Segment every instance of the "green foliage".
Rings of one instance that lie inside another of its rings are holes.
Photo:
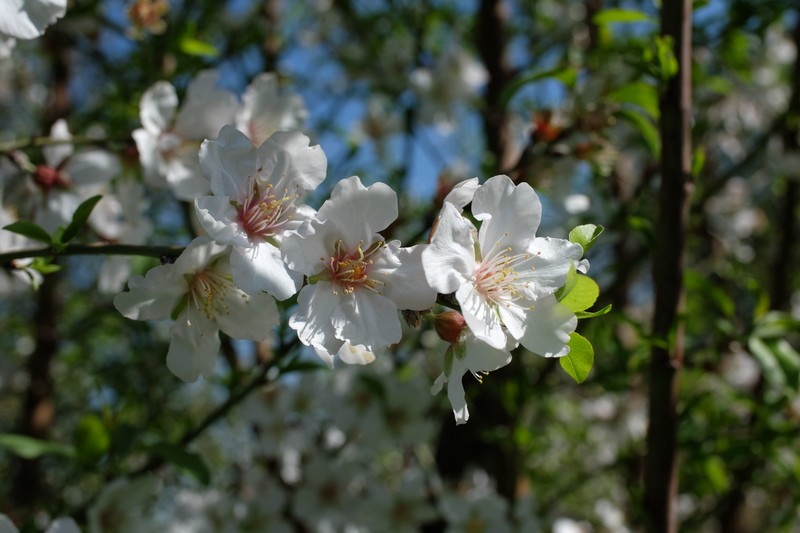
[[[81,418],[76,430],[74,437],[74,445],[78,461],[87,465],[93,464],[99,461],[108,451],[111,443],[111,437],[105,425],[99,416],[92,414],[88,414]]]
[[[23,220],[19,220],[3,227],[2,229],[25,236],[31,239],[39,241],[49,245],[51,242],[51,236],[45,229],[35,224],[35,223]]]
[[[102,195],[96,195],[86,200],[79,205],[72,217],[70,224],[64,230],[57,242],[61,244],[66,244],[76,237],[78,233],[86,224],[91,213],[97,204],[102,199]]]
[[[591,343],[578,333],[574,332],[570,334],[570,340],[567,344],[571,351],[566,355],[558,359],[562,368],[578,383],[583,383],[586,379],[592,368],[594,363],[594,350]]]
[[[571,230],[568,236],[569,241],[581,245],[581,246],[585,255],[604,230],[603,226],[592,224],[585,224],[576,227]]]
[[[17,456],[27,459],[35,459],[45,455],[58,455],[67,457],[71,457],[75,456],[75,450],[73,447],[60,443],[45,441],[22,435],[7,433],[2,433],[0,436],[0,447]]]
[[[568,292],[564,293],[560,299],[561,303],[574,312],[584,311],[593,305],[597,299],[600,292],[599,287],[596,282],[586,275],[578,274],[574,277],[575,281]]]

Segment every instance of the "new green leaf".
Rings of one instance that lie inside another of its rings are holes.
[[[604,231],[604,227],[600,225],[588,224],[584,224],[576,227],[570,231],[568,238],[570,242],[580,244],[583,249],[584,254],[589,250],[596,240],[602,233]]]
[[[593,305],[599,296],[599,288],[596,282],[588,276],[578,274],[575,279],[575,283],[570,291],[565,293],[561,299],[560,302],[572,311],[576,312],[584,311]]]
[[[23,435],[5,433],[0,435],[0,448],[4,448],[14,455],[26,459],[35,459],[44,455],[60,455],[69,457],[74,455],[75,451],[72,447],[64,444],[40,440]]]
[[[5,230],[10,231],[47,244],[51,244],[51,237],[45,229],[31,222],[20,220],[2,227]]]
[[[590,342],[578,333],[574,332],[570,334],[570,340],[567,344],[570,348],[570,352],[559,360],[561,367],[578,383],[585,381],[592,368],[594,360],[594,351]]]
[[[202,484],[206,486],[210,483],[211,474],[209,469],[200,455],[186,450],[182,447],[177,445],[162,442],[153,445],[149,447],[149,451],[154,455],[175,466],[186,473],[192,476]]]
[[[72,240],[85,225],[94,208],[103,196],[97,195],[86,200],[78,206],[69,225],[64,229],[58,240],[60,243],[65,244]]]

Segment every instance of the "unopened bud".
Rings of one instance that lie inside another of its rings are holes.
[[[57,168],[46,165],[38,165],[34,173],[34,179],[37,184],[45,190],[49,190],[55,187],[67,189],[70,185],[69,179]]]
[[[434,322],[434,327],[439,337],[443,340],[451,344],[458,344],[461,339],[461,334],[466,326],[466,322],[463,316],[458,311],[446,311],[436,316]]]

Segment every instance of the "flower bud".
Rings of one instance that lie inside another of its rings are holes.
[[[467,326],[464,318],[458,311],[447,311],[437,315],[434,320],[434,327],[439,337],[443,340],[451,344],[458,344],[463,330]]]

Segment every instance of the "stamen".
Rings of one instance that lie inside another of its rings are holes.
[[[343,240],[337,240],[334,245],[332,256],[325,261],[330,281],[346,294],[351,294],[360,286],[379,294],[383,289],[385,283],[370,276],[370,268],[374,261],[374,257],[386,244],[382,241],[377,241],[371,244],[367,249],[363,249],[364,241],[360,241],[353,252],[345,251]],[[335,288],[333,293],[338,294]]]
[[[239,203],[234,204],[237,210],[239,223],[250,239],[258,241],[264,241],[282,231],[285,224],[291,220],[295,210],[294,203],[298,196],[290,194],[288,189],[284,189],[282,196],[278,196],[273,189],[273,185],[268,183],[261,191],[258,183],[253,181],[250,194]]]

